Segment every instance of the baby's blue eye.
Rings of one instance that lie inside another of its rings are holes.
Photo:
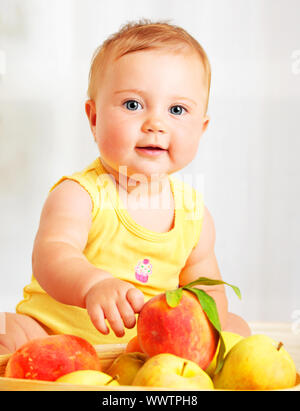
[[[186,110],[184,107],[183,107],[179,105],[175,105],[174,107],[173,105],[170,109],[171,114],[178,115],[184,114],[182,113],[187,111]]]
[[[138,102],[134,100],[129,100],[124,103],[124,104],[127,109],[133,111],[137,110],[139,107],[142,108],[141,104]]]

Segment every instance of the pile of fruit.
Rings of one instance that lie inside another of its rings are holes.
[[[63,383],[93,385],[106,386],[115,386],[126,385],[148,387],[159,387],[184,390],[208,390],[219,389],[242,390],[266,390],[290,388],[296,384],[296,366],[281,342],[277,342],[265,335],[259,334],[246,337],[221,330],[214,301],[203,291],[192,286],[211,281],[203,278],[198,282],[193,282],[190,287],[184,287],[153,297],[143,307],[137,320],[137,335],[128,344],[125,351],[117,357],[104,373],[101,358],[90,343],[80,337],[69,335],[54,335],[28,342],[11,355],[6,367],[5,377],[52,381]]]

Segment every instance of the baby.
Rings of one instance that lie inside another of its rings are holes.
[[[17,305],[16,313],[5,313],[6,334],[0,334],[0,354],[12,352],[28,340],[50,334],[66,333],[81,336],[93,344],[126,343],[136,334],[136,317],[145,302],[157,294],[186,284],[201,276],[222,279],[215,254],[215,229],[213,220],[198,190],[171,175],[189,164],[196,155],[200,139],[210,122],[207,113],[210,84],[210,65],[205,52],[198,42],[183,29],[170,24],[142,21],[128,24],[109,38],[95,52],[90,70],[88,96],[85,109],[100,156],[83,170],[63,177],[51,188],[43,208],[32,254],[33,279],[24,289],[24,299]],[[251,333],[244,319],[228,311],[224,285],[212,286],[200,286],[215,300],[223,330],[235,332],[245,336]]]

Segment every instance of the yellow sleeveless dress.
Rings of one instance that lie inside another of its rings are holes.
[[[152,231],[136,223],[127,211],[118,193],[115,182],[102,166],[101,159],[97,158],[94,162],[83,170],[63,177],[52,187],[50,191],[63,181],[69,179],[76,181],[89,193],[93,203],[92,216],[92,223],[84,253],[87,259],[97,267],[106,271],[118,278],[129,282],[142,291],[146,300],[169,289],[174,289],[178,287],[180,273],[184,266],[192,250],[196,245],[201,234],[204,207],[202,195],[191,186],[177,178],[169,176],[170,186],[173,194],[175,206],[175,216],[173,228],[167,232],[160,233]],[[127,343],[136,333],[136,327],[132,329],[125,329],[125,335],[119,339],[111,329],[108,335],[101,334],[93,325],[85,309],[75,306],[63,304],[50,297],[32,275],[30,284],[23,288],[24,299],[18,303],[15,312],[28,315],[34,318],[44,325],[51,334],[72,334],[84,338],[93,344],[118,343]]]

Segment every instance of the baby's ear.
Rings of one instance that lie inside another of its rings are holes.
[[[92,100],[87,100],[85,104],[85,110],[90,124],[91,130],[95,138],[96,134],[96,106],[94,101]]]
[[[210,121],[210,120],[209,116],[205,115],[203,119],[202,132],[203,133],[205,132],[207,128]]]

